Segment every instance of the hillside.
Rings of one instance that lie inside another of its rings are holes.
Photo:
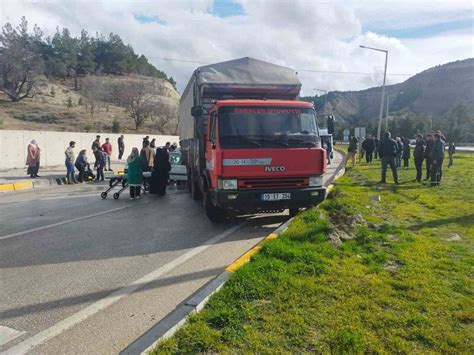
[[[408,113],[423,115],[432,118],[434,122],[443,120],[453,108],[460,104],[464,106],[470,111],[474,111],[474,58],[467,59],[437,66],[424,71],[411,77],[402,83],[386,86],[386,94],[390,94],[390,115],[402,115]],[[379,116],[381,86],[360,91],[330,92],[326,100],[326,105],[324,109],[325,96],[320,96],[315,99],[316,104],[322,111],[333,112],[340,123],[351,125],[355,125],[368,122],[375,122]],[[304,99],[314,100],[309,97]],[[386,111],[384,107],[384,116]]]
[[[123,76],[102,75],[79,78],[79,85],[85,85],[85,82],[93,80],[94,83],[100,83],[102,87],[107,84],[135,81],[140,83],[153,81],[157,86],[151,98],[157,103],[158,109],[151,118],[146,120],[140,128],[136,131],[134,122],[125,108],[113,103],[101,100],[98,94],[92,93],[97,96],[94,100],[83,90],[74,91],[74,79],[54,80],[42,77],[39,83],[38,92],[33,98],[25,99],[19,102],[12,102],[0,93],[0,129],[14,129],[60,131],[79,131],[106,132],[119,131],[124,133],[133,132],[175,134],[177,127],[177,113],[179,102],[179,94],[167,80],[147,77],[137,75]]]

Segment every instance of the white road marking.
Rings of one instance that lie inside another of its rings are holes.
[[[135,281],[100,300],[90,305],[65,319],[46,329],[12,347],[1,354],[24,354],[37,346],[58,335],[77,324],[83,321],[89,317],[108,307],[122,298],[134,292],[141,287],[156,280],[163,275],[197,255],[242,227],[246,223],[240,223],[230,228],[208,240],[199,246],[192,249],[184,254]]]
[[[100,212],[93,214],[75,218],[55,223],[23,231],[3,236],[0,236],[0,240],[8,239],[14,237],[21,235],[39,231],[74,222],[79,221],[90,218],[103,215],[129,208],[138,205],[129,205],[105,211]]]
[[[0,346],[1,346],[22,335],[26,332],[23,331],[18,331],[14,329],[4,326],[0,326]]]

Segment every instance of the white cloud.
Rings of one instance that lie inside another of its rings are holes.
[[[429,6],[428,2],[404,2],[393,2],[382,8],[376,1],[319,2],[304,0],[270,2],[247,0],[241,0],[245,15],[221,18],[207,13],[212,6],[212,0],[198,1],[117,2],[113,1],[92,2],[88,1],[37,1],[33,2],[0,0],[0,23],[18,23],[21,16],[25,15],[31,24],[36,23],[48,34],[54,33],[56,26],[67,27],[76,35],[84,27],[90,34],[116,32],[139,53],[143,53],[159,68],[178,80],[178,88],[183,89],[197,64],[159,60],[153,57],[175,58],[209,63],[249,56],[298,69],[308,69],[375,73],[371,75],[352,75],[312,73],[300,71],[299,76],[303,83],[303,94],[314,95],[313,87],[334,90],[353,90],[381,84],[384,59],[383,53],[360,49],[359,44],[389,49],[389,73],[415,73],[434,65],[473,56],[472,31],[456,32],[420,39],[397,39],[370,32],[364,33],[362,29],[372,26],[388,28],[392,26],[427,25],[434,18],[447,19],[461,16],[460,12],[466,13],[466,2],[434,2],[434,6]],[[166,23],[138,23],[135,15],[156,16]],[[387,82],[392,83],[403,81],[406,77],[390,76]]]

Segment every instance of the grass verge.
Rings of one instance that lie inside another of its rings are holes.
[[[411,181],[415,174],[413,169],[400,169],[400,185],[379,185],[379,163],[358,165],[341,178],[327,200],[318,207],[301,214],[279,238],[267,243],[251,262],[238,270],[220,292],[213,296],[203,311],[190,317],[189,322],[171,338],[161,343],[153,353],[250,352],[287,352],[360,353],[369,352],[392,353],[471,353],[474,349],[474,289],[473,285],[474,197],[474,155],[458,154],[453,167],[445,169],[441,188],[431,188]]]

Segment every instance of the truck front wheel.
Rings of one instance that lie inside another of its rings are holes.
[[[221,223],[225,221],[227,217],[227,213],[225,210],[218,207],[213,203],[211,198],[209,194],[206,193],[205,202],[205,207],[207,216],[210,221],[214,223]]]

